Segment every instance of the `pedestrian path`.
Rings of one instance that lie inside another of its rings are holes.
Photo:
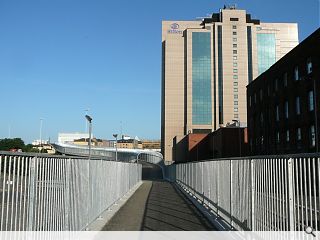
[[[171,183],[161,180],[156,180],[152,181],[144,181],[140,188],[135,193],[102,230],[108,231],[185,231],[202,231],[215,230],[202,214],[196,209],[190,201],[185,198],[181,192],[174,187]]]

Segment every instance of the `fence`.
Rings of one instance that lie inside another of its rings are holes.
[[[29,230],[38,231],[83,230],[105,210],[128,192],[132,188],[141,181],[141,165],[133,163],[129,163],[106,161],[102,159],[93,159],[62,157],[43,155],[9,154],[0,151],[0,231],[7,231]]]
[[[316,232],[320,226],[319,221],[320,197],[319,199],[320,185],[320,160],[318,156],[305,155],[303,156],[295,155],[275,158],[271,157],[239,159],[226,159],[170,165],[166,170],[166,177],[172,181],[175,181],[185,190],[195,197],[213,213],[220,218],[232,228],[240,230],[269,231],[286,231],[291,230],[298,231],[302,231],[311,226]]]

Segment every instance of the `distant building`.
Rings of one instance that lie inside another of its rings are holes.
[[[49,144],[49,140],[42,140],[36,139],[38,140],[34,140],[32,143],[33,146],[44,145],[45,144]]]
[[[118,148],[135,149],[142,149],[142,142],[140,140],[132,139],[121,139],[117,141],[117,146]]]
[[[89,138],[89,134],[87,133],[59,133],[58,136],[58,143],[73,143],[74,141],[75,140],[85,138]]]
[[[232,124],[227,127],[222,127],[215,131],[209,134],[195,134],[191,133],[187,135],[182,139],[174,145],[173,151],[174,155],[174,162],[184,162],[205,160],[217,158],[237,157],[246,156],[248,155],[248,136],[246,127],[238,127]]]
[[[161,114],[161,140],[162,152],[165,160],[172,160],[173,138],[181,139],[189,133],[209,133],[235,119],[247,122],[246,89],[247,84],[266,70],[298,44],[298,27],[296,23],[266,23],[254,18],[244,10],[237,9],[233,6],[229,6],[200,21],[162,21],[162,91]]]
[[[110,147],[114,147],[115,141],[111,140],[106,140],[93,138],[92,140],[91,138],[91,144],[92,146],[101,147],[106,147],[106,148]],[[75,139],[73,142],[74,146],[75,145],[87,146],[89,142],[89,139],[87,138],[82,138],[80,139]]]
[[[142,148],[145,149],[149,149],[157,151],[161,151],[161,141],[159,140],[141,140],[142,144]]]
[[[320,121],[319,109],[320,101],[320,28],[312,34],[265,72],[247,86],[247,99],[248,125],[250,148],[251,155],[280,154],[306,152],[318,152],[320,147],[319,142],[320,135],[319,131]]]

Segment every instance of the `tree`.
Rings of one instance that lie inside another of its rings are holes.
[[[21,138],[17,138],[11,139],[6,138],[4,139],[0,139],[0,150],[3,151],[9,151],[11,149],[24,149],[25,145],[23,140]]]

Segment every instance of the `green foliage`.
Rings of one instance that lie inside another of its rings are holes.
[[[0,151],[9,151],[11,149],[20,149],[24,150],[25,145],[23,140],[21,138],[17,138],[11,139],[6,138],[4,139],[0,139]]]

